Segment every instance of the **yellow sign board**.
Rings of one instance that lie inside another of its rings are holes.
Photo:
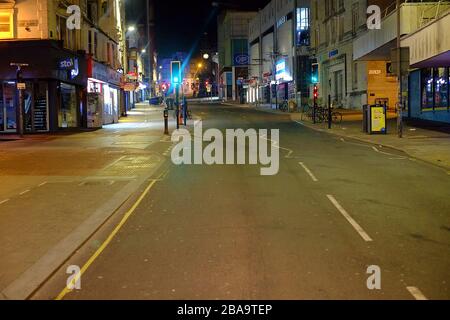
[[[371,133],[386,133],[386,119],[385,108],[382,106],[372,106],[370,111],[371,113]]]

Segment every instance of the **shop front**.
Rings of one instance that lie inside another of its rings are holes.
[[[450,123],[450,98],[449,93],[450,71],[450,67],[430,67],[428,68],[421,68],[410,72],[409,77],[409,96],[408,94],[409,102],[408,115],[409,117],[433,121]]]
[[[124,103],[123,92],[120,88],[122,75],[121,73],[105,65],[88,58],[88,72],[87,89],[88,87],[87,111],[88,127],[98,128],[104,125],[112,124],[118,122],[122,103]]]
[[[62,48],[59,42],[50,40],[35,41],[0,42],[0,133],[16,133],[18,128],[19,110],[19,90],[16,77],[17,68],[10,65],[12,63],[21,63],[26,65],[21,68],[21,79],[23,125],[25,133],[52,132],[62,129],[83,127],[84,106],[83,99],[84,84],[86,77],[86,66],[85,57]]]

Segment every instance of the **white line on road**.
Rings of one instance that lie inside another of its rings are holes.
[[[0,205],[5,203],[9,201],[11,199],[7,199],[0,201]]]
[[[43,182],[42,183],[37,186],[40,187],[41,187],[47,184],[47,181]]]
[[[25,190],[18,195],[23,195],[29,192],[31,190],[28,189],[26,190]]]
[[[369,236],[362,228],[347,212],[338,202],[332,195],[327,195],[328,198],[332,203],[353,227],[366,242],[373,241]]]
[[[410,287],[406,287],[406,288],[416,300],[428,300],[418,288],[416,287],[408,286]]]
[[[372,148],[375,152],[380,153],[386,155],[392,156],[396,156],[396,155],[391,153],[385,152],[380,150],[374,146],[372,146]],[[404,159],[406,158],[400,156],[396,158],[395,159],[395,160],[399,160]],[[394,158],[389,158],[392,159]]]
[[[314,175],[309,169],[309,168],[306,167],[303,162],[299,162],[299,163],[308,174],[314,182],[317,182],[318,180]]]
[[[259,137],[267,141],[270,141],[272,146],[279,149],[284,150],[289,152],[285,155],[285,158],[291,158],[291,156],[294,151],[292,149],[286,148],[279,146],[277,141],[267,138],[266,135],[262,135]]]

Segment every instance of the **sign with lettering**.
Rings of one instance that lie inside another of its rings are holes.
[[[338,55],[338,49],[337,49],[330,51],[328,57],[331,58]]]
[[[75,65],[74,59],[70,58],[67,58],[60,61],[59,62],[59,69],[64,70],[70,70],[74,68],[74,63]]]
[[[249,55],[247,54],[235,54],[234,59],[234,65],[248,65],[249,63]]]

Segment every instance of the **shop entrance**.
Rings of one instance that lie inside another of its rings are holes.
[[[15,99],[16,91],[15,82],[4,82],[0,84],[0,132],[16,132],[17,128],[16,117],[16,112]]]

